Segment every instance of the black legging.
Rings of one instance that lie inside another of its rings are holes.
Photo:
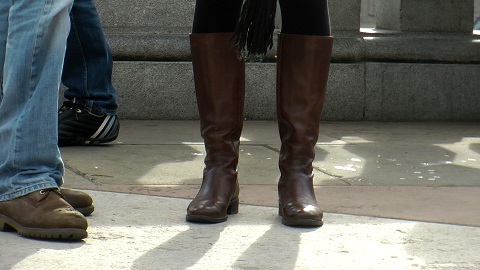
[[[330,36],[330,23],[327,0],[279,0],[282,18],[282,33],[290,34],[307,35]],[[195,10],[192,33],[211,33],[234,32],[237,24],[243,0],[197,0]]]

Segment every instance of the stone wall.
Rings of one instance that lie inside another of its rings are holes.
[[[474,9],[475,17],[476,17],[480,16],[480,0],[474,0],[475,10]]]
[[[474,0],[377,0],[375,22],[378,28],[360,32],[360,17],[362,5],[361,0],[330,0],[332,28],[335,41],[326,103],[323,116],[324,120],[358,121],[443,121],[452,120],[463,121],[480,120],[479,90],[480,80],[480,36],[471,35],[474,12]],[[103,25],[115,57],[114,82],[119,92],[120,116],[125,119],[197,119],[188,35],[191,27],[194,8],[194,0],[166,0],[152,1],[102,0],[97,3]],[[275,68],[274,49],[263,63],[247,63],[247,77],[246,118],[256,120],[275,119]]]

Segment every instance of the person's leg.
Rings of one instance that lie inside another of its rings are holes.
[[[77,103],[85,106],[87,109],[96,114],[101,114],[116,115],[118,106],[116,99],[116,91],[112,83],[112,73],[113,61],[111,51],[103,32],[96,8],[94,0],[75,0],[70,13],[71,29],[67,41],[67,46],[62,76],[62,82],[67,88],[64,94],[67,100],[73,100]]]
[[[329,36],[331,35],[330,31],[330,20],[327,0],[305,0],[299,1],[283,0],[279,0],[280,8],[281,9],[282,25],[281,33],[287,34],[304,35]]]
[[[237,169],[240,139],[243,125],[244,81],[244,62],[238,59],[236,51],[232,43],[232,37],[241,4],[241,1],[209,0],[198,0],[196,4],[193,32],[190,37],[196,96],[200,118],[201,134],[204,140],[206,153],[202,185],[196,197],[188,206],[186,220],[194,222],[216,223],[227,220],[227,214],[237,214],[239,201],[238,197],[239,189],[237,174]]]
[[[7,38],[6,34],[8,30],[8,11],[11,4],[5,1],[1,2],[0,3],[0,104],[1,106],[3,95],[3,80],[2,76],[3,72],[5,55],[6,45],[6,38]]]
[[[281,148],[279,158],[279,167],[281,174],[278,185],[279,201],[279,212],[285,225],[294,226],[321,226],[323,222],[323,213],[317,204],[313,188],[313,172],[312,163],[315,157],[315,147],[318,137],[320,120],[325,97],[333,40],[330,36],[330,29],[327,4],[327,0],[306,0],[300,1],[280,0],[280,6],[282,14],[282,33],[279,38],[279,42],[277,66],[277,116],[281,141]]]
[[[70,14],[71,22],[71,30],[67,40],[67,47],[62,77],[62,82],[67,88],[64,95],[67,100],[59,113],[59,145],[85,145],[111,142],[117,138],[119,130],[119,122],[116,115],[118,107],[115,88],[112,83],[112,71],[113,63],[112,54],[103,32],[95,5],[94,0],[75,0]]]
[[[1,162],[0,167],[0,178],[2,182],[0,189],[0,200],[11,199],[39,189],[60,186],[63,182],[63,164],[57,144],[57,123],[58,91],[63,60],[52,56],[65,50],[65,42],[61,33],[68,32],[68,26],[61,25],[68,22],[68,18],[61,17],[63,13],[58,9],[67,5],[68,1],[63,4],[52,4],[47,1],[25,1],[14,1],[10,9],[3,75],[3,100],[0,106],[0,145]],[[57,29],[58,33],[53,33],[52,29]],[[29,44],[36,47],[27,48]],[[32,30],[26,29],[30,26]]]
[[[237,25],[238,20],[243,0],[197,0],[196,3],[193,24],[192,33],[196,34],[215,33],[230,33],[234,32]]]
[[[74,210],[61,197],[57,187],[63,184],[64,167],[57,144],[57,115],[58,91],[67,35],[69,30],[68,11],[72,1],[30,0],[15,0],[13,1],[2,1],[0,9],[2,21],[7,12],[8,20],[7,27],[2,27],[0,36],[6,37],[5,52],[3,67],[3,100],[0,106],[0,159],[0,229],[14,228],[21,234],[29,237],[82,239],[86,237],[87,222],[81,214]]]

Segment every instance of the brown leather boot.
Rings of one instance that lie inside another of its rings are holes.
[[[233,33],[214,33],[210,34],[191,34],[190,37],[195,86],[201,129],[201,134],[205,144],[206,154],[202,185],[197,195],[187,208],[186,220],[194,222],[215,223],[226,221],[228,214],[237,214],[239,204],[239,186],[237,178],[237,166],[238,162],[240,137],[243,125],[243,109],[245,89],[244,76],[244,62],[238,59],[236,51],[231,42]]]
[[[280,34],[279,41],[277,68],[277,114],[281,144],[279,163],[281,175],[278,185],[279,201],[279,213],[282,218],[282,223],[289,226],[311,226],[315,227],[323,225],[323,213],[318,206],[313,189],[313,170],[312,165],[315,155],[314,148],[318,138],[320,120],[325,97],[333,41],[333,37]]]
[[[8,201],[4,201],[0,202],[0,229],[5,230],[9,230],[14,229],[21,235],[26,237],[48,239],[75,240],[79,240],[87,237],[87,222],[84,216],[69,205],[62,197],[58,189],[46,189],[44,190],[36,191],[24,196]]]
[[[60,188],[60,191],[67,203],[69,203],[73,208],[81,213],[85,216],[87,216],[91,215],[94,211],[93,199],[87,193],[77,190],[65,188]]]

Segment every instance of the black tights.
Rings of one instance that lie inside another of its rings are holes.
[[[327,0],[279,0],[282,18],[282,33],[304,35],[330,36],[330,22],[328,10]],[[237,24],[243,0],[196,0],[195,12],[192,33],[211,33],[234,32]]]

